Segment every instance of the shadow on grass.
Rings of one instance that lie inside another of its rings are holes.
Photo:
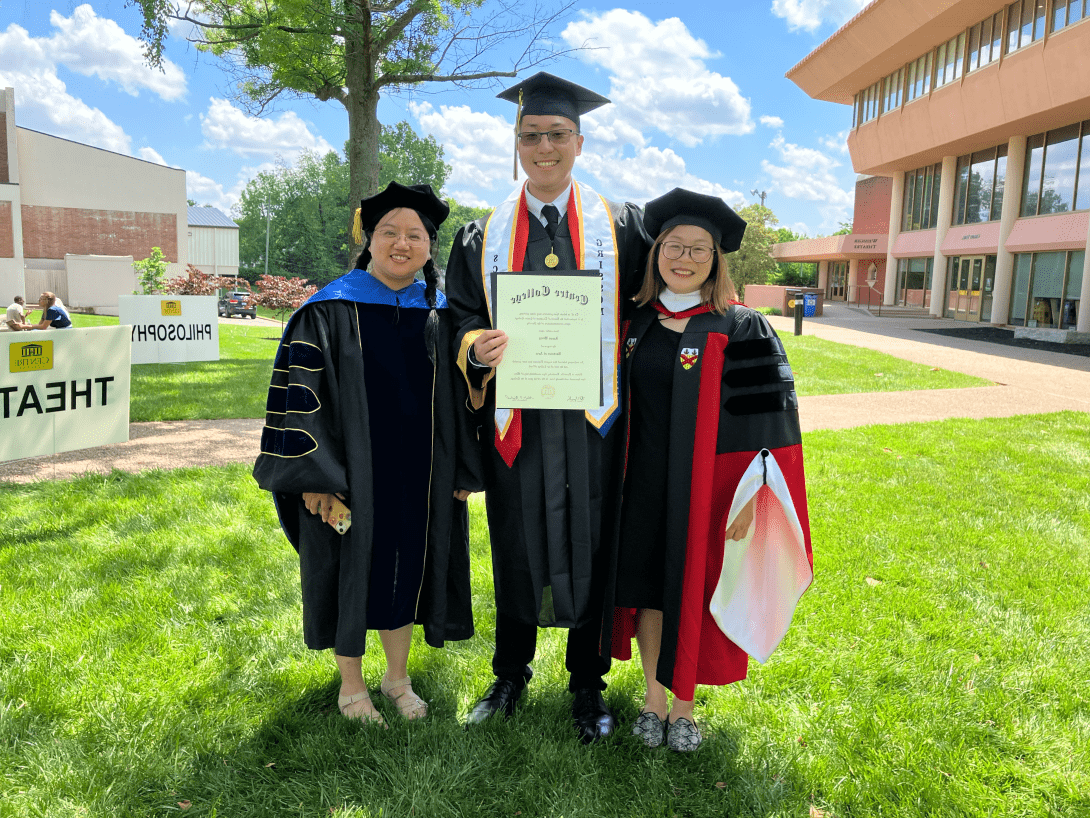
[[[418,677],[413,686],[431,704],[429,718],[418,723],[401,720],[373,686],[372,693],[390,728],[343,719],[336,710],[337,682],[299,692],[271,679],[259,700],[285,703],[267,713],[250,736],[194,758],[185,778],[150,788],[161,793],[164,812],[186,800],[186,815],[406,815],[439,816],[513,815],[676,816],[766,815],[799,798],[788,781],[763,769],[751,769],[739,756],[739,736],[732,731],[709,734],[699,752],[689,755],[647,750],[627,732],[638,711],[632,700],[609,697],[621,724],[616,740],[586,748],[577,741],[570,719],[570,697],[565,691],[528,689],[526,698],[509,721],[496,720],[466,731],[456,710],[462,693],[433,686],[424,668],[414,667]],[[211,698],[231,684],[223,679],[203,691]],[[200,695],[191,698],[191,706],[200,707]]]

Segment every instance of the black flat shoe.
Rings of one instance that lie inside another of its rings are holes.
[[[505,718],[511,715],[525,687],[525,682],[521,683],[512,680],[497,678],[485,694],[475,705],[467,717],[466,725],[479,724],[494,714],[499,713]]]
[[[586,744],[607,738],[613,734],[616,723],[612,713],[606,705],[599,690],[588,688],[575,690],[572,706],[572,715],[581,741]]]

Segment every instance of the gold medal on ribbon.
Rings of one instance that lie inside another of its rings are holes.
[[[545,263],[547,267],[551,269],[557,267],[559,260],[558,256],[553,253],[549,253],[545,259]]]

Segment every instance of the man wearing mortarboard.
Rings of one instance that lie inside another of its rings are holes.
[[[467,717],[471,725],[496,714],[510,715],[531,676],[538,626],[568,628],[566,658],[575,724],[581,739],[588,743],[612,734],[615,722],[601,695],[609,662],[609,622],[602,609],[609,573],[608,534],[619,499],[620,473],[618,458],[624,432],[618,390],[618,350],[621,308],[638,289],[648,241],[637,206],[610,202],[584,184],[572,180],[572,169],[584,143],[579,118],[610,100],[566,80],[541,72],[498,95],[519,106],[515,122],[517,160],[529,179],[487,217],[464,226],[455,238],[447,269],[447,291],[455,326],[458,364],[469,386],[471,407],[479,411],[497,614],[493,666],[496,680]],[[514,410],[495,407],[495,391],[487,389],[508,342],[505,332],[493,328],[491,297],[492,274],[508,271],[588,270],[597,270],[601,278],[602,404],[593,410]]]

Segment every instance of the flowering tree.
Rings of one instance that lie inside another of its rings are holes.
[[[187,264],[186,276],[180,276],[170,279],[165,286],[165,292],[177,295],[216,295],[219,289],[241,289],[250,290],[249,282],[245,279],[237,279],[230,277],[210,275],[201,271],[192,264]]]
[[[283,325],[284,317],[288,312],[298,308],[308,297],[317,291],[317,286],[308,284],[307,278],[287,278],[264,274],[259,277],[257,284],[258,291],[257,298],[258,304],[278,314]]]

